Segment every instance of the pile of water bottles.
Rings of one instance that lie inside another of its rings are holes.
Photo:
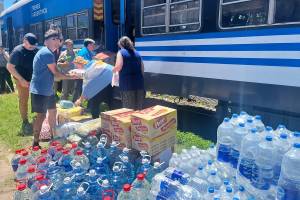
[[[139,152],[140,156],[133,157],[128,148],[120,150],[117,143],[113,141],[109,146],[107,143],[107,136],[103,133],[98,140],[95,132],[91,132],[88,137],[84,138],[79,144],[64,144],[58,141],[52,141],[48,149],[41,149],[37,147],[26,149],[17,150],[11,162],[17,184],[17,190],[14,195],[14,200],[58,200],[62,199],[67,200],[82,200],[103,199],[107,200],[122,199],[146,199],[149,195],[151,181],[154,176],[162,171],[162,163],[155,162],[152,166],[150,156],[145,151]]]

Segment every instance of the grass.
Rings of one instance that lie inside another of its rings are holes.
[[[10,94],[0,95],[0,142],[8,146],[9,148],[14,150],[26,146],[30,145],[32,140],[32,136],[23,137],[18,135],[20,130],[22,121],[19,114],[18,105],[18,101],[17,94],[13,93],[15,94]],[[199,148],[204,149],[208,148],[211,143],[210,141],[202,139],[202,138],[190,132],[183,132],[177,131],[177,138],[176,151],[179,152],[184,148],[188,148],[192,146],[195,146]],[[101,110],[107,110],[107,106],[101,103]],[[30,122],[32,119],[33,115],[29,112]],[[30,112],[30,107],[29,110]]]

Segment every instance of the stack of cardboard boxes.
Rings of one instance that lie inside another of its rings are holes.
[[[124,147],[131,148],[135,149],[139,151],[144,150],[148,152],[151,156],[156,155],[169,148],[174,146],[176,142],[177,120],[177,110],[157,105],[156,106],[139,111],[135,111],[128,109],[120,109],[101,113],[102,132],[108,135],[111,139],[120,143],[119,147],[123,148]]]

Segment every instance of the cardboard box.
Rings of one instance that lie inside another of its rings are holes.
[[[102,133],[104,133],[108,135],[109,136],[113,135],[111,133],[111,124],[112,116],[123,113],[131,111],[133,111],[132,109],[122,108],[123,109],[118,109],[105,112],[102,112],[101,115],[101,127]]]
[[[119,145],[117,146],[122,149],[125,147],[130,148],[132,147],[131,140],[131,115],[135,112],[133,111],[130,111],[119,114],[113,115],[111,118],[111,126],[112,140],[117,142],[121,144]]]
[[[170,130],[177,129],[177,113],[176,109],[174,109],[158,105],[157,106],[151,107],[137,112],[133,114],[132,113],[131,122],[131,126],[132,132],[134,132],[147,137],[150,138],[154,138],[162,135],[170,131]]]
[[[155,155],[156,155],[173,146],[176,144],[176,133],[177,129],[173,128],[159,137],[151,138],[145,136],[140,134],[133,131],[131,132],[132,144],[132,148],[133,148],[139,151],[144,150],[148,152],[150,156]]]

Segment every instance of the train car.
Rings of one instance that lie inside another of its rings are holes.
[[[275,126],[279,123],[283,123],[293,130],[300,129],[300,105],[298,101],[300,94],[300,2],[296,0],[153,0],[66,0],[62,3],[58,0],[22,0],[6,10],[1,14],[2,26],[2,38],[7,47],[11,48],[21,42],[23,34],[30,31],[38,35],[41,46],[43,39],[43,34],[51,23],[58,24],[62,29],[64,38],[71,38],[79,45],[85,37],[93,38],[106,49],[117,52],[117,40],[123,35],[127,35],[135,41],[136,48],[141,54],[145,63],[145,77],[147,90],[161,94],[168,94],[183,97],[194,95],[218,99],[221,112],[221,118],[233,112],[237,112],[244,109],[252,114],[261,114],[267,124]]]

